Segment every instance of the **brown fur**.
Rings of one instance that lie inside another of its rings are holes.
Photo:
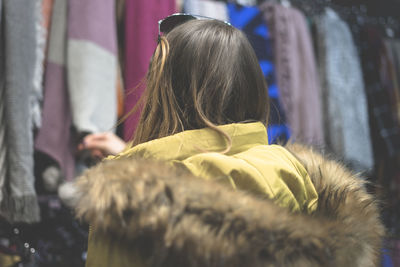
[[[371,195],[366,193],[363,182],[337,163],[326,159],[310,150],[293,144],[289,149],[300,159],[308,171],[319,195],[318,209],[311,215],[291,213],[268,200],[262,200],[219,184],[194,177],[184,171],[171,168],[160,162],[128,158],[105,162],[89,170],[77,182],[79,197],[77,209],[78,216],[88,221],[95,230],[95,235],[100,238],[107,238],[122,247],[136,249],[148,260],[150,266],[238,266],[377,266],[382,237],[384,230],[380,221],[377,206]]]

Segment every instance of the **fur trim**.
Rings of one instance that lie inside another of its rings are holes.
[[[132,158],[124,158],[104,162],[86,172],[77,182],[78,198],[77,215],[90,223],[98,238],[107,238],[116,242],[121,246],[128,245],[139,250],[142,255],[146,255],[150,266],[315,266],[377,266],[383,231],[377,207],[372,197],[366,193],[362,181],[335,162],[324,159],[319,155],[305,148],[294,145],[289,149],[304,163],[319,193],[319,205],[317,211],[311,215],[296,213],[290,213],[287,209],[279,207],[270,200],[258,199],[243,192],[234,191],[218,183],[197,178],[182,170],[177,170],[167,166],[163,163]]]
[[[353,258],[353,266],[377,266],[382,245],[382,240],[385,231],[381,220],[377,202],[372,195],[367,193],[366,188],[366,181],[358,174],[353,173],[334,160],[328,159],[310,149],[297,144],[291,144],[285,147],[296,156],[304,166],[309,174],[318,194],[319,198],[317,210],[313,215],[314,218],[326,218],[332,221],[340,223],[343,229],[351,233],[357,242],[351,249],[357,257]],[[345,252],[342,256],[346,256]]]

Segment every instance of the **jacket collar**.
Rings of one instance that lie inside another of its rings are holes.
[[[194,130],[189,130],[166,137],[157,139],[143,143],[128,149],[113,159],[133,155],[145,158],[150,158],[162,160],[183,160],[192,155],[203,151],[212,152],[223,151],[226,147],[226,141],[220,134],[213,130],[208,128]],[[266,127],[260,122],[252,123],[237,123],[218,126],[218,128],[227,133],[232,138],[232,148],[226,155],[232,155],[240,152],[249,147],[257,145],[268,145],[268,137]]]

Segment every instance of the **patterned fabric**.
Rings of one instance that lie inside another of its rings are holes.
[[[117,73],[118,69],[117,64],[117,40],[116,25],[114,1],[104,0],[69,0],[68,3],[68,10],[67,27],[68,31],[67,44],[67,76],[69,97],[70,101],[73,125],[79,133],[84,132],[98,132],[111,131],[115,125],[117,120],[117,95],[116,91],[117,81]]]
[[[158,28],[157,21],[175,12],[176,6],[175,0],[165,0],[161,1],[157,0],[130,0],[126,1],[125,18],[125,90],[125,113],[128,113],[138,102],[144,90],[144,80],[150,61],[152,55],[157,44]],[[133,134],[139,121],[140,115],[138,112],[128,117],[124,124],[124,140],[130,140],[133,136]]]
[[[316,38],[318,45],[318,50],[320,66],[319,66],[323,92],[322,97],[324,104],[325,140],[329,150],[342,157],[357,171],[362,171],[366,169],[372,169],[374,162],[371,143],[367,104],[361,68],[356,48],[348,25],[343,21],[339,17],[332,9],[327,9],[322,15],[315,20],[315,25],[317,30]]]
[[[276,4],[272,4],[267,1],[260,6],[264,18],[271,30],[272,37],[274,41],[274,49],[277,78],[277,82],[280,92],[280,99],[284,110],[287,116],[287,122],[291,130],[292,138],[297,142],[319,146],[323,145],[324,137],[324,131],[322,123],[320,92],[320,87],[311,37],[306,20],[303,14],[296,9]]]
[[[71,115],[66,80],[66,48],[67,2],[63,0],[55,0],[54,2],[51,26],[49,44],[44,81],[44,93],[42,121],[42,125],[37,133],[35,143],[35,148],[39,151],[45,153],[56,161],[61,169],[66,179],[72,179],[74,175],[73,137],[71,131]]]
[[[229,15],[231,24],[245,33],[253,47],[255,51],[268,85],[268,89],[270,100],[270,114],[268,131],[269,143],[284,143],[289,139],[290,135],[289,129],[285,123],[285,114],[281,107],[279,99],[279,91],[276,83],[275,74],[275,70],[273,62],[273,42],[271,39],[268,28],[263,19],[263,15],[257,7],[247,7],[230,3],[228,6]]]
[[[7,160],[8,168],[7,172],[6,185],[1,187],[3,197],[1,201],[1,208],[0,212],[2,216],[13,222],[35,222],[39,220],[39,208],[34,185],[33,162],[33,141],[32,124],[29,101],[33,88],[33,79],[36,56],[36,45],[35,12],[36,6],[35,1],[13,0],[3,0],[2,5],[2,37],[1,41],[4,54],[4,83],[2,88],[5,120],[7,125],[5,129],[7,148]]]
[[[76,220],[70,210],[61,204],[56,195],[46,195],[39,198],[42,219],[40,223],[30,224],[21,224],[15,225],[0,221],[0,267],[10,266],[27,267],[84,267],[86,257],[88,233],[88,226]],[[4,265],[4,258],[11,255],[15,264],[9,265]]]

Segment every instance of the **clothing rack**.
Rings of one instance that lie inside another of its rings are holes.
[[[279,3],[285,5],[291,5],[299,9],[309,16],[321,14],[327,6],[333,9],[346,21],[351,25],[353,32],[358,32],[359,27],[367,24],[376,26],[381,29],[386,36],[391,38],[400,37],[400,21],[396,13],[400,8],[400,1],[390,0],[385,0],[384,3],[370,0],[314,0],[310,1],[298,0],[216,0],[231,3],[235,3],[243,5],[259,5],[266,1]]]
[[[327,7],[334,9],[341,17],[343,19],[349,23],[354,32],[358,32],[359,27],[367,24],[379,27],[387,36],[392,38],[400,36],[400,21],[393,12],[393,9],[396,10],[395,6],[397,5],[400,10],[400,3],[390,0],[386,0],[387,3],[376,6],[373,1],[359,1],[355,0],[351,1],[333,0],[315,0],[311,1],[291,0],[292,5],[300,9],[306,14],[310,16],[320,14]],[[392,7],[394,8],[387,8]]]

